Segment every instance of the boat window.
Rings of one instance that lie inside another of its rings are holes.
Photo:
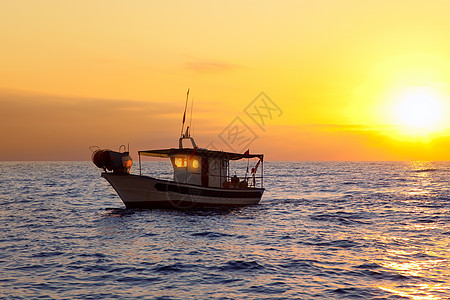
[[[186,158],[180,157],[175,157],[174,159],[174,163],[175,167],[185,167],[187,166],[187,162]]]
[[[199,163],[198,159],[193,159],[192,163],[192,167],[196,169],[199,167]]]
[[[190,159],[186,157],[174,157],[172,158],[173,162],[173,165],[177,168],[184,168],[188,166],[194,169],[198,169],[200,167],[200,163],[198,159],[197,158],[191,159]]]

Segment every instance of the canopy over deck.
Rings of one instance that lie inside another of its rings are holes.
[[[225,158],[229,160],[237,160],[247,158],[258,158],[263,161],[264,154],[249,154],[245,153],[245,154],[229,152],[211,150],[199,148],[169,148],[171,149],[148,150],[142,151],[138,151],[139,155],[155,157],[168,158],[174,155],[196,155],[205,157],[210,157]]]

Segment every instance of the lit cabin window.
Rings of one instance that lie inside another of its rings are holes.
[[[180,157],[176,157],[174,160],[174,163],[175,167],[185,167],[187,166],[187,162],[185,158]]]
[[[199,163],[198,159],[193,159],[192,163],[192,167],[196,169],[199,167]]]

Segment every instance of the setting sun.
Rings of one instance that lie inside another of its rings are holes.
[[[416,87],[409,87],[397,93],[393,98],[392,117],[394,125],[398,126],[401,133],[411,136],[426,136],[438,132],[442,128],[444,120],[444,112],[445,110],[443,97],[438,90],[430,87],[422,86],[418,86]]]

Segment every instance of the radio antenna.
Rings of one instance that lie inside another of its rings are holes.
[[[191,132],[193,127],[191,126],[192,122],[192,118],[193,104],[194,98],[192,98],[191,102],[190,115],[190,119],[189,124],[190,132]]]
[[[187,93],[186,99],[184,112],[182,122],[181,133],[181,137],[183,137],[183,131],[186,117],[186,113],[188,101],[189,94],[189,90],[188,88]]]

